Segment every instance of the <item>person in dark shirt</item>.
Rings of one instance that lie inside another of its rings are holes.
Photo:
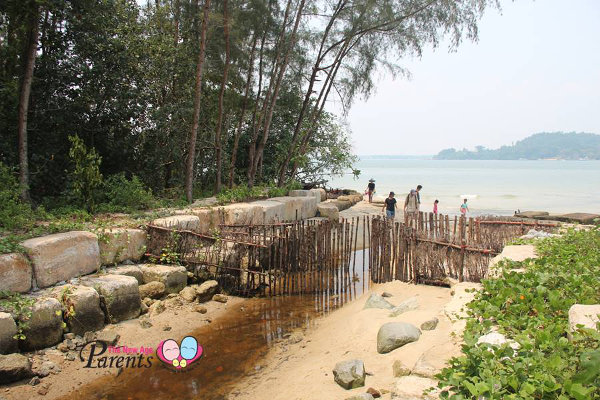
[[[394,192],[390,192],[389,196],[385,199],[385,203],[383,208],[382,211],[386,209],[386,217],[392,220],[395,216],[395,212],[397,207],[397,202],[395,198],[394,197]]]
[[[373,194],[375,190],[375,180],[371,179],[370,178],[367,189],[368,199],[369,203],[373,202],[372,201]]]

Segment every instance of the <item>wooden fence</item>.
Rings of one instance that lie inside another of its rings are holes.
[[[328,220],[308,220],[259,225],[220,225],[215,235],[204,235],[189,231],[153,226],[147,226],[150,237],[147,255],[157,261],[182,263],[195,274],[215,277],[229,291],[244,295],[262,294],[279,295],[310,293],[347,294],[358,283],[363,287],[370,282],[385,282],[396,279],[406,282],[445,285],[449,276],[458,280],[479,281],[486,276],[489,259],[500,252],[506,241],[524,233],[529,227],[550,230],[554,225],[503,218],[462,218],[420,213],[401,223],[378,217],[358,217],[332,222]],[[361,251],[365,246],[370,250]]]

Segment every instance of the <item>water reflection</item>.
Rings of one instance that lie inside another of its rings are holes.
[[[330,312],[361,295],[368,287],[368,271],[363,271],[362,265],[363,253],[359,251],[356,258],[356,274],[351,267],[349,273],[339,272],[319,294],[253,299],[247,300],[223,317],[191,333],[204,348],[203,358],[199,360],[186,372],[174,372],[161,365],[155,356],[152,368],[141,370],[127,369],[119,377],[104,377],[69,394],[65,399],[80,397],[94,399],[149,399],[196,398],[208,400],[220,400],[225,399],[232,386],[242,378],[254,372],[255,368],[273,344],[283,338],[285,334],[300,328],[310,328],[314,323],[315,318]]]

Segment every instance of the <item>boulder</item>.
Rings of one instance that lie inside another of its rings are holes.
[[[179,294],[185,301],[190,302],[190,303],[195,301],[198,294],[197,293],[196,289],[193,287],[185,287]]]
[[[322,203],[317,205],[317,209],[319,216],[328,218],[329,219],[336,222],[339,221],[339,211],[337,207],[332,203],[330,202],[325,202],[327,203]]]
[[[197,231],[206,234],[210,234],[212,230],[217,229],[220,222],[218,210],[213,208],[200,208],[191,210],[192,214],[198,217],[199,219]]]
[[[166,293],[166,288],[163,282],[153,281],[155,282],[150,282],[146,284],[139,285],[140,298],[152,298],[157,299],[163,297]]]
[[[108,274],[99,276],[87,277],[80,282],[85,286],[93,287],[101,297],[101,304],[108,323],[114,323],[138,317],[140,313],[140,305],[141,303],[137,280],[134,277],[121,275],[112,275]]]
[[[575,304],[570,307],[568,314],[569,326],[571,331],[577,330],[578,325],[582,325],[585,328],[598,330],[597,325],[600,321],[600,304],[593,305],[589,305]]]
[[[403,301],[398,305],[394,307],[391,311],[392,311],[389,316],[392,317],[396,317],[401,314],[408,311],[414,310],[418,308],[418,300],[417,298],[413,296]]]
[[[171,217],[160,218],[152,221],[152,225],[172,229],[181,230],[198,231],[199,225],[200,220],[198,216],[194,215],[176,215]]]
[[[262,200],[251,203],[258,206],[261,208],[261,212],[264,219],[264,223],[273,223],[284,220],[285,212],[285,204],[277,201],[269,200]]]
[[[390,310],[394,309],[394,306],[381,296],[373,293],[369,297],[366,302],[363,308],[364,309],[371,308],[375,308],[386,309]]]
[[[100,254],[97,236],[93,233],[81,231],[72,231],[26,240],[21,244],[26,250],[33,264],[33,271],[38,287],[42,288],[50,286],[61,281],[65,281],[78,276],[89,274],[98,270],[101,264],[100,259]]]
[[[104,327],[105,316],[100,304],[100,296],[94,288],[85,286],[67,286],[67,289],[62,292],[63,313],[66,317],[66,322],[69,330],[77,335],[82,336],[87,332],[99,330]],[[74,316],[69,314],[74,311]]]
[[[28,358],[21,354],[15,353],[14,354],[4,355],[0,355],[0,384],[6,384],[29,378],[30,378],[34,375],[31,369],[31,364]]]
[[[431,319],[426,321],[421,324],[420,329],[423,330],[427,331],[434,330],[437,326],[439,322],[439,318],[435,317]]]
[[[325,201],[327,198],[327,193],[325,189],[321,188],[315,188],[310,190],[311,194],[318,199],[319,202]]]
[[[351,201],[347,200],[341,200],[337,199],[329,203],[336,205],[335,206],[339,209],[337,210],[342,211],[348,209],[353,205]]]
[[[284,204],[284,209],[283,220],[290,221],[300,219],[306,219],[314,217],[317,211],[317,202],[316,198],[311,196],[312,197],[278,197],[272,198],[269,200]]]
[[[196,288],[198,296],[198,301],[202,303],[210,300],[213,296],[213,295],[217,293],[219,289],[219,285],[217,281],[213,280],[208,281],[204,282]]]
[[[99,233],[99,247],[102,265],[115,264],[127,260],[138,261],[143,255],[145,251],[147,234],[144,230],[138,229],[112,228]]]
[[[339,384],[343,388],[348,390],[364,386],[366,373],[364,367],[363,361],[354,359],[345,361],[339,362],[334,366],[333,373],[335,382]]]
[[[234,203],[221,208],[224,215],[225,224],[230,225],[248,225],[262,223],[263,215],[262,207],[253,203]]]
[[[0,312],[0,354],[6,354],[16,352],[18,349],[18,341],[14,337],[18,332],[16,324],[10,313]]]
[[[179,293],[187,284],[187,271],[185,267],[181,266],[176,266],[152,264],[139,265],[143,275],[144,284],[154,281],[162,282],[165,286],[167,293]]]
[[[22,331],[26,338],[18,344],[22,351],[29,351],[41,349],[52,346],[62,341],[63,333],[62,305],[57,299],[49,297],[41,297],[37,296],[33,298],[37,301],[33,305],[31,312],[31,317],[27,324],[28,326]]]
[[[106,271],[109,274],[120,275],[131,276],[137,279],[139,285],[142,285],[144,283],[143,279],[143,275],[141,270],[139,266],[133,265],[120,265],[113,268],[107,268]]]
[[[390,352],[409,343],[417,341],[421,334],[420,330],[411,324],[402,322],[390,322],[383,325],[379,330],[377,336],[377,349],[378,353],[382,354]]]
[[[28,261],[24,255],[19,253],[0,254],[0,291],[7,291],[25,293],[31,289],[32,283],[32,269]]]
[[[398,378],[395,383],[391,396],[392,399],[405,400],[436,400],[440,398],[441,390],[437,388],[437,381],[429,378],[422,377],[411,375]],[[433,387],[435,389],[424,394],[424,391]]]
[[[392,367],[394,377],[399,377],[406,376],[411,374],[411,369],[406,366],[401,360],[395,360]]]

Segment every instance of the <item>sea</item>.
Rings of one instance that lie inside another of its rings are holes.
[[[467,199],[471,215],[512,215],[517,211],[547,211],[551,213],[562,213],[583,212],[600,214],[600,160],[441,160],[397,157],[391,156],[362,156],[354,167],[361,171],[358,179],[350,172],[337,176],[328,177],[327,187],[353,189],[363,193],[366,189],[369,178],[376,181],[376,196],[387,196],[392,190],[401,205],[408,192],[419,184],[423,186],[421,193],[421,211],[432,211],[434,200],[439,199],[439,213],[457,215],[463,199]]]

